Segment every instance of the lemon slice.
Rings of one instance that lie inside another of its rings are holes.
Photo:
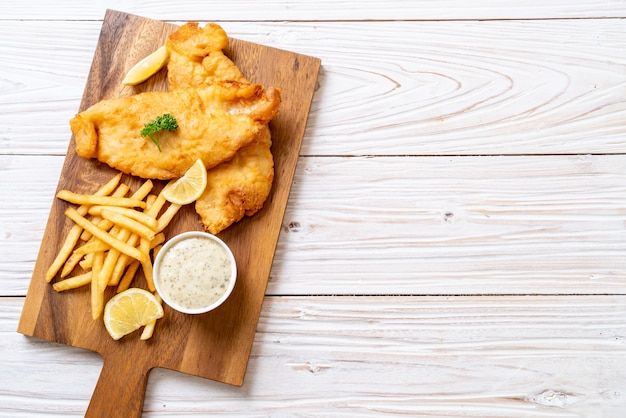
[[[164,313],[161,304],[155,295],[143,289],[137,288],[130,288],[110,298],[105,307],[103,316],[105,328],[114,340],[118,340],[124,336],[162,317]]]
[[[188,204],[194,201],[200,197],[204,191],[207,185],[207,171],[201,159],[198,159],[186,172],[184,176],[166,186],[163,191],[163,195],[167,201],[182,205]]]
[[[122,82],[125,85],[136,85],[141,83],[146,80],[162,68],[166,63],[169,57],[169,54],[165,46],[162,46],[152,53],[144,58],[129,70]]]

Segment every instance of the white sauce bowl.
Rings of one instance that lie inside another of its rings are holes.
[[[209,233],[198,231],[190,231],[178,235],[167,241],[159,252],[154,262],[153,275],[155,287],[162,300],[173,309],[186,314],[199,314],[208,312],[220,306],[229,296],[234,288],[237,274],[236,261],[229,247],[219,238]]]

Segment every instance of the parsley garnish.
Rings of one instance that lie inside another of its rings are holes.
[[[140,132],[140,135],[144,137],[149,137],[152,141],[157,147],[159,151],[161,151],[160,142],[160,135],[161,131],[166,130],[172,132],[179,128],[176,120],[171,114],[167,113],[153,119],[152,121],[148,122]]]

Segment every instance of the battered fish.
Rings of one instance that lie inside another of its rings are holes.
[[[207,230],[213,234],[217,234],[245,216],[251,216],[262,208],[271,191],[274,175],[274,164],[271,149],[272,145],[270,131],[266,124],[260,138],[239,150],[233,159],[208,171],[208,182],[206,190],[196,202],[195,208]],[[166,45],[170,54],[168,65],[168,80],[170,89],[183,88],[227,80],[235,80],[239,82],[248,82],[240,70],[222,51],[228,44],[228,37],[221,27],[215,24],[209,24],[200,29],[197,23],[192,22],[184,25],[170,37]]]
[[[169,92],[148,92],[122,98],[103,100],[77,115],[69,122],[76,141],[76,152],[84,158],[95,158],[123,172],[144,178],[165,179],[181,177],[199,157],[208,169],[232,158],[239,149],[259,139],[267,129],[267,125],[277,112],[280,104],[280,92],[273,88],[264,89],[261,85],[228,81],[222,81],[195,87],[179,89]],[[173,132],[162,131],[160,135],[161,153],[149,138],[141,137],[140,132],[146,123],[165,113],[170,113],[177,121],[179,128]]]
[[[251,216],[261,209],[270,193],[274,175],[272,155],[270,151],[271,142],[270,131],[266,129],[263,136],[253,144],[247,146],[238,151],[231,161],[223,163],[208,171],[207,186],[202,196],[196,201],[195,208],[207,230],[215,235],[246,216]]]
[[[190,87],[196,87],[202,84],[209,84],[216,81],[233,80],[243,82],[248,82],[240,70],[229,58],[224,55],[223,50],[228,44],[228,38],[226,33],[219,25],[211,23],[200,28],[197,22],[189,22],[182,26],[168,38],[166,45],[169,55],[167,67],[167,76],[170,89],[174,89]]]

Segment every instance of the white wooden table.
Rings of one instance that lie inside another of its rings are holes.
[[[156,368],[150,373],[144,416],[252,416],[623,417],[626,402],[626,0],[368,1],[119,1],[106,2],[25,0],[0,3],[0,360],[0,417],[84,415],[102,365],[99,355],[17,334],[16,328],[70,136],[68,121],[78,108],[106,7],[175,23],[217,20],[233,37],[319,57],[323,65],[245,382],[240,388]]]

